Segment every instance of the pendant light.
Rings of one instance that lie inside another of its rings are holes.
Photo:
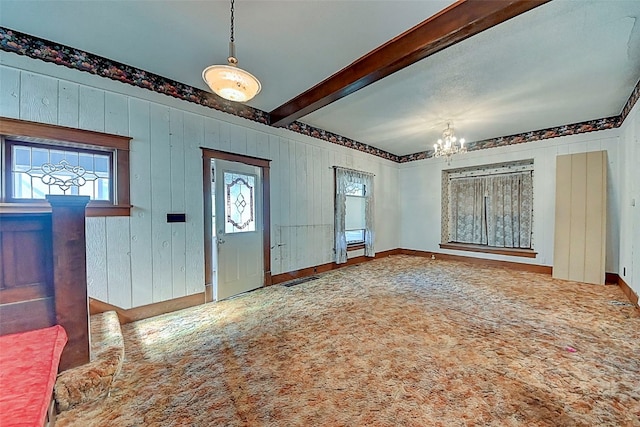
[[[237,66],[238,61],[235,55],[234,32],[234,0],[231,0],[231,17],[230,36],[228,65],[212,65],[206,68],[202,74],[203,79],[214,93],[227,100],[238,102],[247,102],[260,92],[261,88],[261,84],[255,76]]]

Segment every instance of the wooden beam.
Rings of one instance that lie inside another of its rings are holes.
[[[275,126],[286,126],[299,118],[327,105],[425,58],[472,36],[550,1],[549,0],[460,0],[452,5],[370,52],[323,81],[270,112],[270,125]]]

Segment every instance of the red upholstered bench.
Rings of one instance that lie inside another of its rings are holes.
[[[47,413],[52,403],[52,393],[57,374],[60,357],[67,340],[67,334],[61,326],[57,326],[9,335],[0,336],[0,427],[42,427],[47,421]]]

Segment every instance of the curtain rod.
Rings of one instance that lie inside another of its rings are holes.
[[[482,169],[469,170],[456,172],[448,172],[449,179],[456,178],[491,176],[513,174],[521,172],[526,172],[530,171],[533,172],[534,170],[533,163],[528,165],[511,165],[502,167],[498,167]]]
[[[358,170],[344,167],[340,166],[334,166],[336,165],[329,167],[329,169],[341,169],[349,171],[355,172],[366,175],[371,176],[375,176],[375,174],[368,172]]]

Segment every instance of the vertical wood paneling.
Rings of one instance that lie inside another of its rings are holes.
[[[105,92],[105,132],[120,135],[128,135],[129,127],[129,117],[127,97],[110,92]]]
[[[220,122],[216,120],[209,118],[204,118],[204,142],[203,146],[214,149],[220,149]]]
[[[187,211],[187,221],[185,229],[187,246],[186,255],[186,279],[187,293],[190,294],[204,291],[204,243],[203,182],[202,157],[200,148],[204,142],[204,122],[202,116],[185,113],[184,122],[185,171],[187,171],[185,178],[185,204]]]
[[[101,90],[85,86],[80,86],[79,91],[79,124],[80,128],[99,132],[104,132],[105,128],[105,93]]]
[[[309,178],[307,167],[307,144],[295,144],[296,148],[296,183],[296,191],[294,195],[297,208],[297,214],[295,222],[296,226],[296,241],[295,245],[296,251],[296,266],[305,267],[309,266],[309,254],[305,249],[309,244],[309,223],[308,219],[309,211],[309,200],[310,196],[308,186]]]
[[[571,235],[570,239],[569,280],[584,281],[585,255],[585,244],[586,212],[583,208],[586,203],[586,196],[587,192],[586,181],[587,172],[586,153],[572,155],[571,164],[571,208],[570,219]]]
[[[332,261],[333,250],[334,196],[334,179],[332,165],[330,161],[330,150],[323,150],[322,154],[321,173],[322,178],[321,207],[322,217],[321,222],[324,226],[323,235],[323,259],[322,263],[327,263]]]
[[[138,306],[153,303],[152,285],[153,281],[152,256],[151,203],[150,144],[150,131],[149,102],[131,98],[129,98],[129,128],[129,135],[133,138],[130,145],[131,185],[131,202],[133,206],[130,219],[131,244],[132,306]]]
[[[219,150],[228,152],[231,151],[231,144],[230,140],[231,136],[230,131],[231,133],[231,125],[226,122],[219,122],[219,137],[218,141],[219,145]]]
[[[0,66],[0,116],[12,118],[20,118],[20,84],[21,72],[15,69],[2,66]]]
[[[282,222],[281,213],[281,204],[280,200],[282,192],[281,174],[282,166],[280,159],[280,145],[279,138],[270,134],[268,137],[269,157],[272,161],[270,164],[271,192],[271,260],[272,264],[271,266],[272,274],[278,274],[284,272],[282,268],[282,261],[280,255],[280,249],[279,245],[281,241],[280,231]]]
[[[588,283],[604,283],[605,261],[606,243],[604,239],[606,235],[606,229],[605,225],[606,219],[606,152],[602,151],[588,152],[586,156],[587,171],[586,184],[587,192],[585,202],[586,206],[585,249],[585,262],[584,281]]]
[[[271,156],[271,152],[270,139],[268,135],[262,132],[256,132],[256,157],[269,160],[274,160]],[[272,167],[272,165],[269,166]]]
[[[314,211],[316,195],[313,191],[315,178],[314,174],[313,145],[305,145],[305,156],[306,186],[304,190],[306,197],[306,215],[301,228],[305,231],[305,245],[308,247],[317,247],[318,241],[315,235],[316,231],[319,227],[313,220],[315,215]],[[306,267],[310,265],[317,265],[317,254],[312,252],[308,254],[302,262],[302,266]]]
[[[58,112],[58,125],[75,128],[79,128],[79,84],[61,80],[59,83]]]
[[[246,155],[254,157],[258,157],[257,154],[257,133],[259,132],[247,128],[246,133],[246,139],[245,137],[246,145]]]
[[[171,152],[170,156],[171,166],[171,211],[174,213],[186,213],[185,198],[185,165],[184,134],[183,113],[179,110],[171,108],[170,129],[171,135],[170,139],[171,145]],[[187,295],[186,282],[186,223],[171,223],[171,251],[172,273],[172,292],[173,298],[175,298]]]
[[[48,77],[27,72],[22,72],[20,81],[21,85],[20,98],[20,118],[24,120],[53,124],[57,124],[58,108],[58,81]]]
[[[125,217],[106,217],[106,224],[107,269],[109,303],[125,309],[132,308],[131,263],[130,252],[129,248],[130,236],[129,219]]]
[[[107,261],[106,230],[106,222],[104,217],[88,217],[85,222],[87,271],[87,276],[88,296],[104,302],[109,302],[108,288]]]
[[[170,113],[169,108],[153,103],[150,107],[150,128],[151,154],[150,158],[151,188],[151,211],[153,281],[153,301],[158,302],[172,298],[171,241],[171,228],[166,219],[166,214],[171,211],[171,193],[170,134]]]
[[[295,144],[296,158],[296,165],[294,175],[290,178],[296,181],[296,189],[292,203],[296,207],[296,211],[295,229],[296,233],[295,248],[295,261],[294,268],[299,268],[305,266],[306,250],[308,244],[307,239],[307,229],[308,201],[309,195],[307,186],[308,180],[306,144]]]
[[[229,132],[230,146],[229,150],[232,152],[242,154],[247,154],[247,136],[248,130],[244,128],[240,127],[236,125],[229,125]]]
[[[289,142],[284,138],[279,138],[280,151],[280,163],[284,166],[279,169],[281,190],[280,207],[280,220],[281,218],[279,250],[282,267],[284,272],[293,270],[290,255],[292,250],[291,241],[291,222],[292,214],[290,201],[292,192],[292,186],[296,183],[291,181],[290,170],[295,168],[290,167],[295,163],[291,161]],[[272,176],[276,174],[272,172]]]

